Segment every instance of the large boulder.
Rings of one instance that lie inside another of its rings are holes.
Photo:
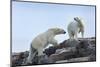
[[[48,56],[50,56],[50,55],[55,53],[57,48],[53,46],[50,47],[46,49],[45,49],[43,53],[44,53]]]
[[[13,55],[12,60],[12,67],[18,66],[22,64],[23,62],[24,56],[24,52],[20,52],[22,53],[15,53],[17,54]]]
[[[61,60],[69,59],[74,57],[76,56],[74,56],[76,52],[76,48],[75,47],[71,47],[69,48],[65,49],[67,48],[63,49],[58,49],[55,54],[50,55],[49,59],[53,61],[54,62]]]
[[[66,47],[77,47],[75,46],[79,45],[80,42],[77,40],[71,40],[73,41],[67,40],[66,43]]]
[[[70,47],[76,47],[79,43],[79,41],[75,40],[69,41],[71,40],[66,40],[64,41],[57,46],[52,46],[44,50],[44,53],[48,56],[53,55],[51,54],[55,54],[56,50],[57,50]]]
[[[65,47],[57,48],[56,49],[55,53],[51,53],[50,57],[49,55],[49,60],[52,60],[53,64],[54,63],[57,61],[66,60],[70,60],[70,61],[67,62],[72,62],[73,61],[74,63],[74,60],[78,62],[78,61],[82,62],[80,61],[95,61],[96,59],[96,50],[94,44],[95,46],[95,41],[94,40],[96,39],[79,39],[79,41],[75,40],[71,41],[67,40],[60,44],[59,46],[63,46]],[[88,58],[87,60],[85,59]],[[71,60],[69,59],[73,59]],[[77,60],[78,59],[80,60]]]
[[[92,54],[95,55],[96,51],[95,53],[95,49],[92,45],[91,47],[91,44],[89,40],[84,40],[80,41],[79,45],[76,46],[77,51],[78,55],[82,56],[80,57],[88,56]]]

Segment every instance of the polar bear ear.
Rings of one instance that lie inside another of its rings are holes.
[[[81,20],[83,18],[79,16],[76,17],[74,17],[74,21],[76,19],[77,20]]]
[[[78,17],[74,17],[74,20],[78,20],[79,18]]]
[[[74,17],[74,20],[78,22],[81,20],[80,17]]]

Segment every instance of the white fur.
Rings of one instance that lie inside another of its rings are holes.
[[[65,34],[65,31],[63,29],[57,28],[52,28],[50,29],[49,29],[45,32],[39,35],[33,39],[32,43],[32,47],[36,49],[38,52],[38,56],[44,55],[43,54],[43,49],[47,46],[49,45],[47,44],[51,44],[55,46],[58,45],[57,40],[54,39],[55,36],[61,34]],[[28,59],[28,63],[29,61],[30,63],[33,58],[32,56],[34,56],[34,55],[31,49],[30,50]]]
[[[75,17],[73,22],[71,22],[68,26],[68,28],[67,28],[70,39],[71,40],[76,39],[77,41],[77,34],[81,32],[83,38],[84,36],[84,27],[82,22],[79,17]]]

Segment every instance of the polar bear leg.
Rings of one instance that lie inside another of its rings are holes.
[[[74,38],[74,33],[70,31],[68,32],[69,36],[71,42]]]
[[[84,31],[81,32],[82,38],[84,37]]]
[[[33,55],[31,53],[27,59],[27,63],[32,63]]]
[[[43,52],[43,48],[42,47],[37,49],[38,53],[38,56],[44,55]]]
[[[32,63],[32,53],[31,48],[29,54],[29,55],[27,59],[26,63]]]
[[[32,47],[32,46],[31,44],[29,55],[27,59],[27,63],[32,63],[32,61],[36,55],[37,54],[37,50],[36,49]]]
[[[74,39],[77,40],[78,40],[77,36],[77,32],[75,32]]]
[[[72,40],[74,39],[74,35],[71,34],[70,37],[71,41]]]

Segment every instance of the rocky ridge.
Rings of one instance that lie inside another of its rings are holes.
[[[84,62],[88,61],[88,62],[92,61],[96,61],[96,43],[95,39],[97,38],[94,37],[90,37],[92,38],[79,38],[78,40],[74,40],[70,41],[71,40],[66,40],[61,43],[57,46],[52,46],[44,50],[44,53],[47,55],[40,58],[38,58],[38,62],[32,63],[33,64],[29,64],[27,65],[32,65],[45,64],[49,64],[60,63],[64,63],[79,62]],[[27,51],[23,52],[17,53],[12,53],[12,57],[11,62],[12,62],[12,66],[22,66],[26,64],[23,63],[28,56],[29,52]]]

